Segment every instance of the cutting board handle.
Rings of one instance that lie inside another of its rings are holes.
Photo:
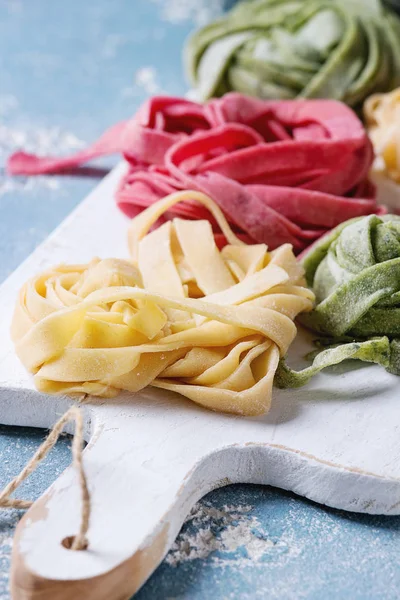
[[[141,587],[165,556],[190,510],[198,499],[213,489],[231,483],[267,484],[287,489],[321,503],[353,511],[380,514],[399,514],[399,478],[380,476],[320,458],[299,448],[293,434],[293,447],[274,442],[267,420],[244,419],[208,412],[177,396],[143,390],[138,396],[124,395],[101,406],[85,407],[89,443],[84,452],[83,461],[91,499],[91,510],[88,537],[89,546],[86,550],[76,551],[65,548],[62,542],[79,531],[82,504],[78,473],[70,466],[25,515],[18,525],[13,546],[11,588],[13,600],[128,600]],[[393,394],[393,407],[399,396]]]
[[[222,470],[226,476],[226,461],[223,466],[213,453],[205,455],[188,451],[179,429],[168,433],[168,444],[157,430],[152,434],[139,418],[124,418],[124,411],[104,408],[109,414],[99,416],[98,408],[86,418],[95,420],[90,441],[84,452],[83,461],[91,497],[91,510],[88,537],[89,546],[86,550],[76,551],[67,548],[69,539],[79,528],[81,513],[81,494],[77,472],[70,466],[40,499],[33,504],[18,524],[13,547],[11,578],[11,591],[13,600],[118,600],[129,599],[143,584],[163,559],[174,540],[186,516],[196,501],[211,489],[229,482],[221,477]]]

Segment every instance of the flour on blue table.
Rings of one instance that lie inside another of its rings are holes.
[[[160,83],[158,70],[154,66],[148,65],[144,65],[138,69],[134,74],[132,84],[125,87],[120,91],[120,96],[125,99],[138,98],[142,98],[143,96],[161,95],[167,93]]]
[[[2,514],[2,526],[0,532],[0,598],[9,598],[9,562],[12,549],[14,528],[16,527],[18,521],[21,516],[21,511],[12,510],[6,514],[5,510]]]
[[[19,117],[17,122],[13,117],[13,112],[18,106],[18,100],[13,95],[0,95],[0,167],[4,167],[7,158],[14,152],[22,149],[27,152],[31,152],[43,156],[65,155],[84,147],[86,143],[71,132],[58,127],[46,127],[31,123],[27,117]],[[51,177],[17,178],[5,176],[4,171],[0,176],[0,195],[16,191],[29,192],[33,189],[44,188],[51,190],[60,190],[61,184],[58,179]]]
[[[160,84],[158,78],[158,73],[155,67],[151,66],[143,66],[137,70],[135,74],[134,81],[135,85],[139,87],[148,94],[151,95],[165,93]]]
[[[240,569],[247,564],[256,564],[263,561],[268,555],[273,554],[274,559],[281,555],[292,556],[297,555],[301,551],[286,539],[274,540],[270,538],[257,517],[252,515],[253,507],[248,505],[224,506],[222,510],[217,509],[205,501],[201,501],[194,508],[187,518],[183,529],[175,542],[166,558],[166,562],[172,566],[177,566],[183,562],[206,558],[210,556],[214,566],[227,566]]]
[[[161,18],[171,24],[179,24],[187,21],[191,21],[198,26],[203,25],[222,14],[225,2],[223,0],[213,0],[212,4],[209,0],[152,0],[152,2],[158,5],[161,10]]]

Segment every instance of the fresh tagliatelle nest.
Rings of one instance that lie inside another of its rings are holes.
[[[166,197],[143,212],[131,222],[129,234],[131,261],[116,259],[96,260],[84,265],[60,265],[28,281],[21,290],[12,322],[12,336],[18,356],[26,368],[35,375],[34,380],[39,391],[56,394],[87,394],[111,398],[121,390],[136,392],[149,385],[177,392],[199,404],[215,410],[247,415],[264,414],[270,407],[273,380],[280,358],[285,355],[296,334],[294,319],[301,312],[312,310],[314,294],[305,287],[303,268],[296,260],[289,243],[269,253],[265,244],[246,245],[235,236],[217,205],[205,195],[197,192],[179,192]],[[229,243],[219,252],[210,222],[175,219],[148,233],[162,214],[175,204],[185,200],[196,200],[209,209]]]
[[[396,183],[400,183],[400,87],[391,92],[384,94],[374,94],[367,99],[364,105],[364,114],[369,134],[374,146],[376,158],[373,169],[378,172],[382,171],[391,179]]]

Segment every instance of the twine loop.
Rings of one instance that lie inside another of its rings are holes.
[[[90,496],[86,477],[83,466],[83,418],[81,410],[76,406],[72,406],[59,420],[54,426],[45,440],[40,446],[33,456],[19,474],[11,481],[10,481],[0,493],[0,508],[6,508],[27,509],[34,505],[32,501],[11,498],[11,496],[25,479],[26,479],[32,474],[54,446],[58,440],[65,426],[69,422],[75,422],[75,433],[73,438],[72,447],[73,466],[77,469],[82,500],[81,517],[79,530],[77,534],[72,538],[70,548],[72,550],[85,550],[88,546],[87,533],[89,528],[90,516]]]

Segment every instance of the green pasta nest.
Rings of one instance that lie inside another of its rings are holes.
[[[357,107],[372,93],[391,90],[400,85],[400,19],[394,12],[383,6],[379,0],[251,0],[239,4],[224,17],[195,32],[188,41],[185,54],[186,67],[192,83],[202,99],[219,96],[231,90],[267,99],[318,98],[333,98]]]
[[[373,215],[345,222],[316,243],[302,259],[308,285],[313,288],[316,296],[316,306],[311,313],[302,316],[301,320],[304,325],[322,336],[318,344],[328,348],[317,354],[311,366],[299,372],[292,371],[282,360],[275,381],[281,387],[297,387],[303,385],[320,370],[349,358],[378,363],[394,374],[400,375],[400,217],[393,215],[378,216]]]

